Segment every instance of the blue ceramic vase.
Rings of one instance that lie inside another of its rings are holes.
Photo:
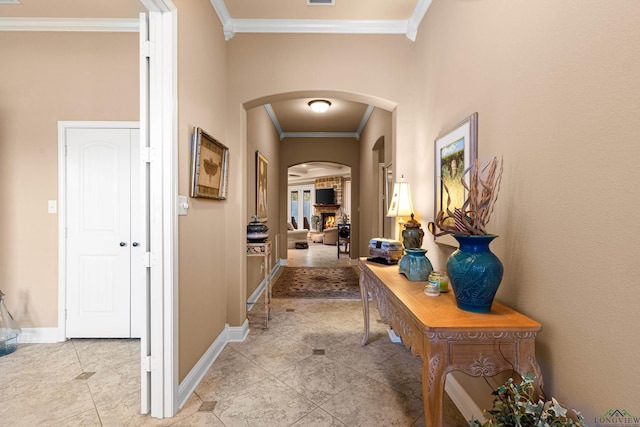
[[[433,271],[432,265],[426,255],[427,250],[422,248],[410,248],[405,250],[406,254],[401,258],[399,265],[399,272],[405,275],[409,281],[427,281],[430,273]]]
[[[497,236],[493,235],[479,235],[475,236],[459,235],[452,235],[459,243],[459,248],[447,259],[446,266],[458,307],[463,310],[472,312],[483,313],[490,313],[493,300],[503,277],[503,265],[496,255],[491,252],[489,245]]]

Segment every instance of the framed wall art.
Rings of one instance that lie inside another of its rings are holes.
[[[256,151],[256,216],[258,216],[260,221],[267,221],[268,215],[267,209],[268,183],[268,159],[258,151]]]
[[[450,196],[449,210],[453,212],[454,208],[461,208],[466,197],[466,191],[461,182],[464,172],[477,158],[477,138],[478,112],[471,115],[440,136],[435,139],[435,153],[434,178],[435,188],[434,219],[440,210],[446,211],[448,200]],[[455,246],[455,241],[449,234],[435,238],[436,242]],[[449,192],[449,196],[445,190],[445,184]]]
[[[228,163],[229,163],[229,151],[227,147],[198,127],[195,126],[192,141],[192,176],[191,197],[198,198],[207,198],[219,200],[225,200],[227,195]]]

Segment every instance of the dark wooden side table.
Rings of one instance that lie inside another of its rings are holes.
[[[346,254],[350,254],[350,224],[347,223],[343,224],[338,224],[338,239],[337,243],[338,257],[339,259],[341,253]],[[344,250],[341,250],[341,245],[344,245]]]
[[[492,312],[485,314],[471,313],[458,309],[452,291],[436,297],[427,296],[423,293],[425,282],[411,282],[398,272],[398,266],[386,266],[370,262],[361,257],[360,262],[361,271],[360,285],[364,314],[364,331],[362,345],[366,345],[369,332],[369,313],[368,296],[375,298],[381,318],[390,325],[406,347],[410,348],[413,354],[421,357],[423,362],[422,383],[425,418],[427,427],[441,427],[443,422],[443,397],[446,374],[452,371],[461,371],[473,376],[493,376],[503,371],[515,370],[522,376],[528,371],[537,376],[535,385],[539,390],[542,385],[542,376],[535,357],[535,336],[541,329],[541,324],[496,301],[492,304]]]

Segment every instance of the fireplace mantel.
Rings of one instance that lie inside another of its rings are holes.
[[[339,209],[341,205],[337,204],[314,204],[314,207],[317,208],[322,209],[320,208],[333,209]]]

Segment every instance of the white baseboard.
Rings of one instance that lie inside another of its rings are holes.
[[[18,335],[18,343],[52,343],[61,342],[65,340],[63,339],[61,340],[59,336],[59,331],[57,327],[47,327],[43,328],[21,328],[22,330],[21,334]]]
[[[397,335],[395,333],[390,327],[387,327],[387,331],[391,342],[396,343],[402,343],[401,338]]]
[[[466,420],[476,419],[482,422],[485,419],[481,408],[479,408],[475,402],[453,375],[449,374],[446,378],[445,386],[445,390],[451,399],[465,419]]]
[[[244,340],[249,333],[248,320],[245,319],[243,325],[239,327],[232,327],[226,324],[224,330],[216,339],[205,353],[188,374],[178,387],[178,407],[182,408],[186,403],[204,377],[205,374],[218,357],[228,342],[240,342]]]
[[[245,339],[249,332],[249,326],[248,319],[245,319],[241,327],[231,327],[227,323],[225,327],[227,331],[228,335],[228,342],[241,342]]]
[[[261,297],[266,287],[267,279],[263,279],[262,281],[254,291],[248,298],[246,305],[247,307],[247,311],[251,311]],[[273,281],[273,278],[278,272],[282,264],[281,263],[281,259],[272,269],[269,276],[269,280]],[[271,286],[274,286],[272,281]]]

